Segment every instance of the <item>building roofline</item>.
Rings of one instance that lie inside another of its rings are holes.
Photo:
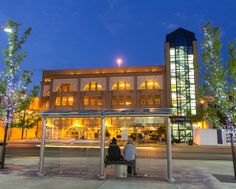
[[[170,42],[175,39],[175,38],[184,36],[191,40],[192,41],[196,41],[195,35],[196,34],[184,28],[181,28],[181,27],[175,30],[176,31],[171,32],[166,35],[166,42]]]
[[[107,74],[126,73],[139,73],[137,72],[146,73],[150,73],[165,72],[165,65],[159,65],[157,66],[140,66],[124,67],[116,68],[118,67],[102,68],[91,68],[73,69],[54,70],[44,70],[43,73],[44,76],[63,75],[75,75],[94,74]]]

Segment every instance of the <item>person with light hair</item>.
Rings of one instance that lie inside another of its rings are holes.
[[[127,162],[132,162],[132,166],[127,166],[127,170],[128,174],[132,174],[132,170],[133,170],[133,174],[135,175],[137,174],[136,169],[136,147],[134,145],[132,140],[130,138],[124,148],[124,160],[129,161]]]

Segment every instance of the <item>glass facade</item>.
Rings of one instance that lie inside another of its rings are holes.
[[[166,40],[169,44],[169,46],[167,49],[169,57],[168,58],[169,62],[170,78],[170,83],[171,107],[175,109],[176,115],[177,116],[196,115],[196,103],[195,78],[198,76],[195,76],[195,70],[194,61],[195,57],[194,41],[196,41],[194,33],[191,32],[181,28],[167,35]],[[187,141],[192,139],[192,127],[191,122],[185,122],[172,122],[172,133],[174,138],[179,141]]]
[[[141,117],[143,118],[135,117],[115,117],[113,118],[106,118],[105,121],[106,128],[105,137],[110,139],[114,137],[122,141],[122,135],[126,133],[128,137],[141,143],[148,142],[157,142],[160,138],[165,139],[165,119],[162,117]],[[47,128],[46,135],[47,139],[65,139],[73,141],[76,140],[92,140],[100,138],[101,120],[100,118],[52,118],[47,120],[47,125],[46,123]]]
[[[171,91],[171,103],[172,107],[176,109],[177,114],[181,116],[185,116],[187,112],[189,112],[193,115],[197,114],[196,113],[196,98],[195,87],[194,70],[193,51],[192,46],[184,46],[180,45],[182,46],[178,46],[170,48],[170,63]]]

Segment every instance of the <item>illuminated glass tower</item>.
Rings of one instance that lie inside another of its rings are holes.
[[[166,36],[165,53],[166,69],[167,93],[169,101],[167,102],[168,106],[174,108],[177,116],[186,116],[187,113],[194,115],[196,114],[196,84],[198,83],[197,78],[197,45],[194,33],[193,33],[182,28],[180,28],[175,31],[171,33]],[[192,135],[192,130],[191,123],[185,122],[181,123],[177,122],[172,124],[173,128],[173,136],[181,141],[190,139]]]

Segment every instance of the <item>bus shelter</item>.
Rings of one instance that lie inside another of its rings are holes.
[[[42,132],[40,152],[40,174],[44,175],[44,164],[45,150],[46,128],[46,119],[51,118],[100,118],[101,122],[100,143],[100,153],[99,178],[105,178],[105,167],[104,163],[105,153],[105,133],[106,129],[105,118],[111,118],[128,117],[141,118],[139,119],[150,117],[161,117],[165,119],[166,131],[166,141],[167,163],[167,182],[174,182],[175,180],[173,176],[172,159],[172,152],[171,133],[170,116],[174,115],[173,114],[173,110],[170,108],[146,108],[144,109],[122,109],[100,110],[53,110],[45,111],[41,113],[43,118],[42,125]]]

